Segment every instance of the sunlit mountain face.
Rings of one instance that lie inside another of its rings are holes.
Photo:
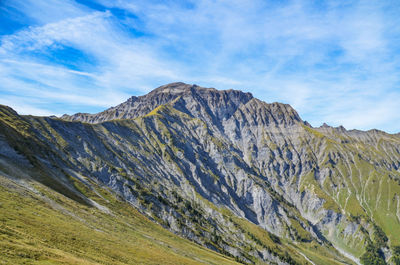
[[[23,116],[6,106],[0,107],[0,146],[1,220],[1,242],[5,263],[38,262],[99,264],[195,264],[208,263],[219,264],[239,262],[249,264],[396,264],[399,260],[400,216],[400,137],[378,130],[362,131],[328,126],[312,127],[288,104],[263,102],[251,94],[237,90],[220,90],[181,83],[172,83],[157,88],[146,95],[130,97],[127,101],[96,114],[81,113],[56,117]]]

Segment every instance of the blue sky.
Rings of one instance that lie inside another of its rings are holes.
[[[400,3],[396,1],[280,1],[202,0],[195,1],[53,0],[0,0],[0,104],[9,105],[22,114],[46,115],[82,112],[95,113],[122,102],[132,95],[142,95],[163,84],[178,81],[222,89],[238,89],[251,92],[257,97],[267,102],[277,101],[291,104],[303,118],[318,127],[324,122],[334,126],[342,125],[349,129],[367,129],[376,128],[393,133],[400,132]]]

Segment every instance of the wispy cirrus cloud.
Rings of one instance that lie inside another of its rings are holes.
[[[139,95],[159,85],[175,81],[182,81],[224,89],[233,88],[251,91],[256,96],[268,102],[281,101],[292,104],[299,112],[302,117],[317,126],[324,122],[349,128],[369,129],[375,127],[392,132],[400,131],[400,114],[396,101],[400,94],[399,57],[400,19],[397,15],[400,7],[391,1],[351,1],[344,3],[333,1],[241,1],[219,1],[203,0],[191,2],[187,1],[110,1],[106,0],[88,1],[55,1],[6,1],[0,5],[5,14],[18,12],[21,27],[1,37],[0,56],[0,94],[3,98],[10,97],[45,113],[56,113],[84,111],[97,111],[120,102],[131,94]],[[37,100],[30,104],[30,96],[35,96]],[[64,8],[66,12],[59,14]]]
[[[171,79],[178,78],[167,66],[158,61],[150,48],[139,42],[131,41],[110,17],[110,12],[93,11],[87,14],[50,23],[40,26],[27,28],[8,36],[4,36],[0,48],[0,69],[0,77],[2,81],[1,90],[4,94],[3,101],[11,95],[16,100],[18,94],[26,107],[30,102],[37,105],[34,109],[42,109],[39,113],[51,113],[52,108],[55,113],[77,111],[77,107],[97,111],[123,101],[129,96],[133,89],[139,89],[133,93],[140,93],[149,89],[141,80],[148,78],[157,78]],[[25,107],[21,109],[23,113],[30,108]],[[39,102],[31,100],[40,98]],[[19,106],[21,102],[17,104],[9,104]]]

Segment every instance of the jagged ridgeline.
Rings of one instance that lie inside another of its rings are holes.
[[[376,130],[367,131],[347,130],[342,127],[333,128],[325,125],[316,129],[303,120],[290,105],[278,103],[268,104],[240,91],[228,90],[223,91],[180,83],[172,83],[158,88],[144,96],[132,97],[123,103],[97,114],[81,113],[59,117],[20,116],[9,107],[0,106],[0,245],[2,257],[6,264],[30,263],[113,264],[281,264],[400,264],[400,136]]]

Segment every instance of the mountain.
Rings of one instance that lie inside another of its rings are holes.
[[[54,237],[68,241],[68,248],[39,233],[31,236],[35,247],[51,248],[54,255],[106,264],[150,263],[163,264],[160,256],[180,258],[175,264],[236,262],[257,264],[400,264],[400,136],[376,130],[360,131],[325,125],[315,129],[302,119],[290,105],[278,103],[269,104],[255,98],[249,93],[233,90],[224,91],[180,83],[172,83],[158,88],[143,96],[129,98],[126,102],[96,114],[80,113],[59,118],[47,117],[21,116],[7,106],[0,107],[0,171],[3,197],[8,199],[0,207],[14,213],[13,219],[3,215],[2,243],[8,250],[7,258],[10,262],[20,258],[16,245],[27,231],[26,226],[37,227],[37,225],[20,223],[19,210],[31,218],[30,208],[38,205],[46,209],[45,216],[63,218],[64,222],[48,223],[54,226]],[[71,238],[83,239],[80,234],[69,236],[57,232],[56,225],[74,227],[85,226],[85,239],[98,242],[99,238],[90,239],[90,228],[95,236],[99,230],[104,237],[104,243],[80,253]],[[129,244],[133,241],[126,235],[134,232],[142,235],[141,240],[157,249],[149,254],[148,249]],[[50,259],[47,251],[33,254],[37,260]],[[121,245],[120,252],[107,254],[109,247]],[[32,249],[28,242],[18,243],[18,248]],[[103,221],[97,221],[90,215],[91,211]],[[134,260],[132,256],[143,257],[143,261]],[[94,254],[96,249],[102,253],[101,257]],[[115,240],[106,241],[107,235]],[[170,240],[159,239],[162,235]]]

